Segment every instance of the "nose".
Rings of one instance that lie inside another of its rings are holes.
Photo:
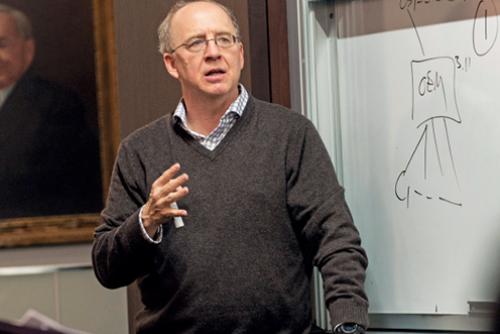
[[[205,58],[210,59],[218,59],[220,56],[220,49],[215,40],[216,39],[209,39],[208,41],[207,39],[207,44],[205,50]]]

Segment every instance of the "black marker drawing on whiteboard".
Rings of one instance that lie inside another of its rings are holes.
[[[446,2],[443,0],[400,0],[399,3],[399,8],[402,10],[407,9],[407,10],[411,9],[414,11],[416,11],[420,5],[430,5],[437,4],[441,2],[444,3],[460,2],[464,2],[467,0],[447,0]]]
[[[468,56],[462,57],[458,55],[455,55],[454,57],[457,69],[463,71],[468,72],[471,66],[471,61],[472,63],[471,57]]]
[[[473,25],[472,39],[474,52],[479,56],[483,56],[489,53],[495,44],[498,36],[499,27],[498,16],[498,12],[493,0],[481,0],[478,4],[475,14]]]
[[[418,40],[419,42],[420,47],[423,55],[425,56],[425,52],[423,46],[419,33],[414,20],[409,9],[407,9],[407,12],[411,21],[412,24]]]
[[[456,74],[456,66],[453,57],[435,57],[419,60],[412,60],[411,65],[412,87],[412,103],[411,118],[416,124],[415,128],[421,131],[419,138],[404,168],[397,177],[394,190],[397,198],[401,201],[406,201],[409,208],[410,194],[414,194],[429,200],[437,199],[447,204],[462,206],[462,204],[457,191],[449,191],[453,188],[459,189],[460,185],[455,160],[451,136],[448,123],[461,124],[462,122],[458,106],[455,86]]]
[[[472,34],[472,41],[474,52],[479,56],[483,56],[490,52],[494,46],[498,37],[499,31],[499,26],[498,11],[495,4],[495,0],[479,0],[474,16]],[[418,7],[422,5],[433,6],[431,5],[441,3],[443,0],[399,0],[399,6],[400,10],[406,10],[414,29],[423,55],[425,56],[422,40],[420,36],[412,14],[412,12],[416,12]],[[456,0],[448,0],[447,3],[460,2]],[[465,2],[466,0],[460,1]]]

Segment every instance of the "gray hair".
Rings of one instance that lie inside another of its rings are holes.
[[[174,48],[171,44],[171,22],[174,15],[182,8],[191,3],[198,2],[206,2],[215,4],[219,6],[227,14],[231,21],[236,31],[236,37],[240,38],[240,29],[235,15],[233,11],[227,7],[220,3],[214,0],[180,0],[175,3],[168,12],[164,20],[163,20],[158,28],[159,48],[159,52],[162,54],[169,52]]]
[[[27,16],[22,12],[14,8],[4,4],[0,4],[0,13],[4,13],[8,15],[14,19],[18,33],[26,40],[33,38],[32,27],[31,23]]]

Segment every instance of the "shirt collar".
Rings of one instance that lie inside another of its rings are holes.
[[[239,94],[235,101],[231,104],[222,117],[223,117],[230,113],[234,113],[240,117],[241,117],[245,109],[249,96],[247,91],[242,84],[238,84]],[[187,123],[186,108],[184,104],[184,99],[181,99],[178,104],[174,112],[173,116],[181,121],[184,128],[187,128]]]
[[[15,84],[10,85],[10,86],[0,90],[0,107],[2,107],[5,102],[12,91],[15,85]]]

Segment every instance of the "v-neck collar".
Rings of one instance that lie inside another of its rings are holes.
[[[174,136],[178,136],[183,141],[191,148],[200,154],[212,160],[216,158],[233,139],[237,133],[241,132],[241,128],[246,124],[253,115],[254,107],[254,101],[252,96],[249,96],[247,104],[241,117],[236,122],[218,145],[212,150],[210,150],[197,141],[183,128],[178,119],[170,115],[168,122],[172,131],[169,131],[171,135],[170,140],[171,145],[174,145]]]

